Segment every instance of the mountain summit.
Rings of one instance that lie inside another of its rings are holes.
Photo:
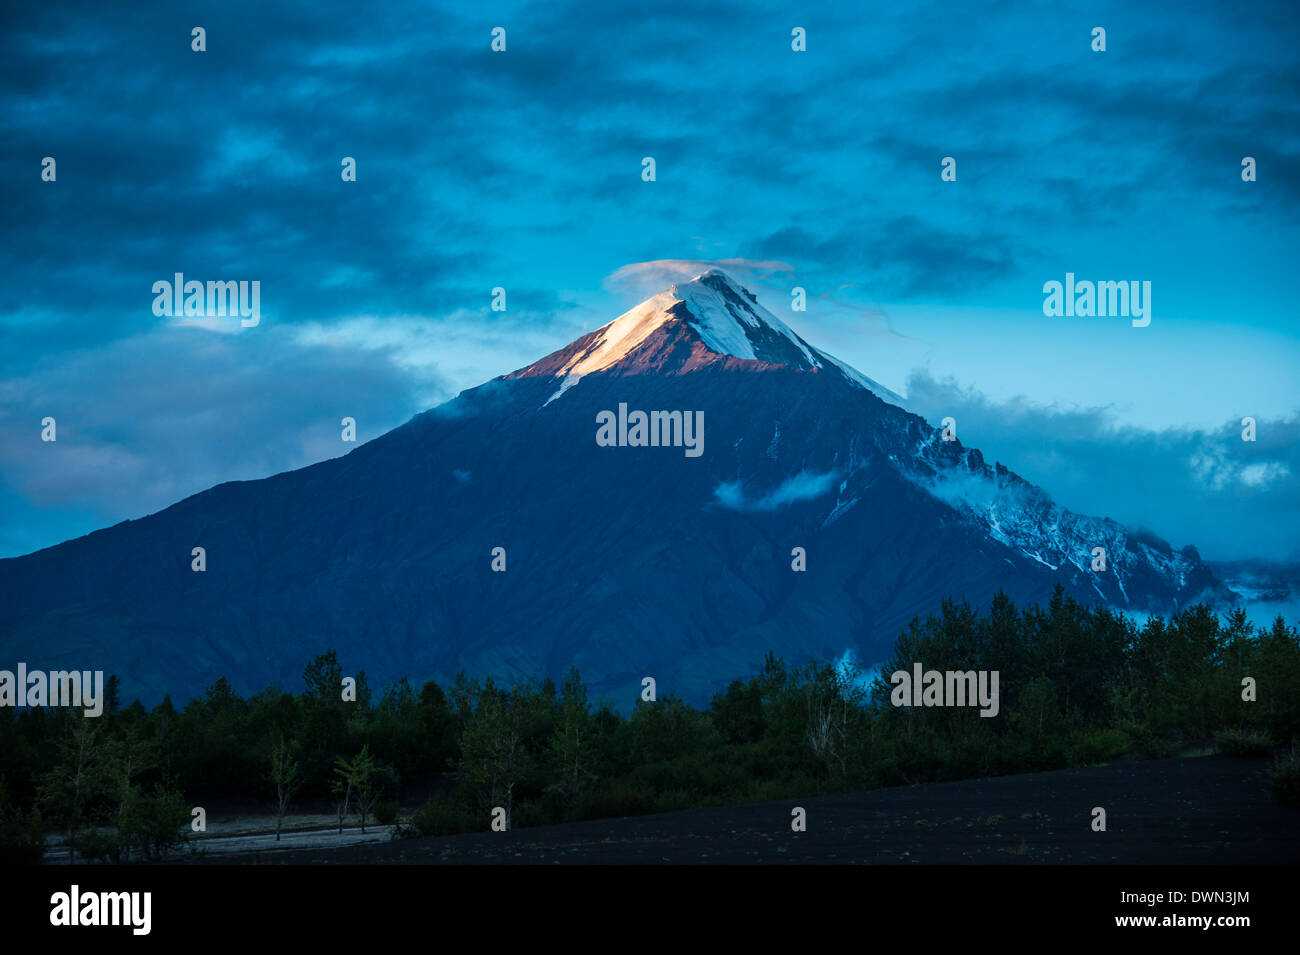
[[[738,368],[747,367],[734,360],[812,372],[828,371],[856,386],[866,388],[886,400],[901,405],[901,397],[810,345],[757,301],[757,297],[716,267],[643,302],[613,321],[556,352],[506,377],[556,377],[561,386],[547,401],[557,399],[585,375],[604,370],[620,374],[682,374],[715,364]]]
[[[663,691],[700,701],[774,652],[793,662],[854,652],[864,664],[882,660],[902,626],[954,596],[984,607],[999,588],[1017,602],[1046,601],[1058,583],[1079,600],[1165,614],[1197,601],[1233,598],[1195,552],[1110,521],[1071,513],[1037,488],[900,407],[897,396],[804,341],[729,277],[713,269],[658,295],[538,362],[479,386],[336,459],[257,481],[221,484],[163,510],[24,557],[0,561],[0,657],[45,669],[99,669],[120,675],[125,699],[187,698],[224,674],[243,693],[277,682],[293,687],[307,659],[332,646],[349,672],[364,669],[374,685],[398,678],[451,680],[460,668],[478,675],[559,677],[576,665],[589,686],[628,704],[649,674]],[[649,442],[600,442],[597,423],[618,416],[620,427],[640,413],[672,433],[674,422],[699,421],[708,436],[699,457],[670,452]],[[206,571],[192,570],[192,548],[206,551]]]

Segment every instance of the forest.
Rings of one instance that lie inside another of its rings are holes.
[[[1286,805],[1300,805],[1300,633],[1279,616],[1270,628],[1255,628],[1241,609],[1221,617],[1204,605],[1141,623],[1106,608],[1084,606],[1058,590],[1047,606],[1017,607],[1000,592],[985,614],[953,600],[901,632],[888,659],[869,673],[828,661],[786,662],[769,654],[757,674],[734,680],[704,708],[690,706],[663,686],[654,702],[592,701],[576,670],[562,680],[522,679],[508,686],[459,674],[450,684],[397,682],[377,693],[357,670],[354,700],[343,700],[344,664],[331,649],[306,662],[300,691],[274,685],[242,698],[223,677],[180,708],[168,696],[151,709],[118,700],[117,679],[107,681],[104,715],[93,719],[69,709],[0,709],[0,860],[38,863],[51,836],[71,846],[75,860],[120,862],[174,858],[191,839],[192,808],[220,798],[254,801],[279,820],[296,806],[329,807],[339,823],[391,826],[394,839],[488,829],[494,808],[510,828],[1098,764],[1110,761],[1220,752],[1269,759],[1272,795]],[[982,719],[979,708],[892,706],[888,674],[921,662],[933,669],[999,671],[998,717]]]

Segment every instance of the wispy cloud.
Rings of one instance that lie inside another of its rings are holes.
[[[785,479],[775,488],[765,493],[756,494],[746,490],[740,482],[724,482],[715,489],[715,500],[724,508],[741,511],[770,511],[786,505],[819,497],[829,492],[840,475],[836,472],[819,473],[803,471]]]
[[[675,283],[686,281],[714,267],[722,269],[741,281],[764,282],[776,276],[788,277],[793,275],[793,267],[782,261],[733,258],[718,259],[665,259],[625,264],[608,275],[603,282],[607,288],[635,294],[644,297],[661,291]]]

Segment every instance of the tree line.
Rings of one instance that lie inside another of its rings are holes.
[[[241,698],[222,677],[178,711],[169,696],[153,708],[119,704],[112,680],[104,716],[93,720],[63,709],[0,710],[0,858],[37,860],[47,833],[57,833],[80,858],[122,861],[163,856],[184,843],[196,799],[225,796],[261,801],[281,820],[293,807],[330,805],[341,831],[347,819],[395,826],[398,837],[484,830],[494,809],[515,827],[1096,764],[1118,758],[1165,757],[1195,746],[1266,755],[1290,746],[1290,776],[1275,770],[1275,791],[1294,801],[1295,744],[1300,733],[1300,633],[1281,618],[1260,630],[1239,610],[1222,617],[1204,605],[1139,624],[1123,614],[1078,603],[1059,588],[1047,606],[1017,607],[1000,592],[985,614],[954,600],[903,630],[878,673],[814,659],[794,666],[769,654],[758,674],[732,682],[701,709],[670,693],[621,713],[607,700],[593,702],[575,669],[561,681],[521,679],[508,686],[459,674],[449,686],[400,680],[375,697],[363,672],[357,674],[354,702],[341,699],[343,668],[332,649],[308,662],[298,694],[275,685]],[[989,720],[972,707],[894,707],[889,674],[921,662],[927,670],[998,670],[1001,714]]]

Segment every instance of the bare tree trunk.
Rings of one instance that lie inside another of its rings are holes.
[[[343,830],[343,825],[350,802],[350,797],[351,785],[350,783],[345,791],[343,801],[340,806],[338,813],[338,834],[341,835]]]

